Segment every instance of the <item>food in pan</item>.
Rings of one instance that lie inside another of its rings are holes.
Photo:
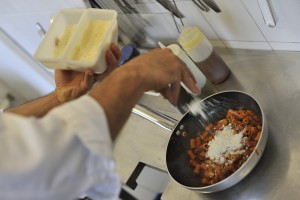
[[[260,137],[262,129],[262,119],[251,110],[242,110],[244,109],[235,110],[229,109],[225,118],[220,120],[214,124],[208,124],[203,132],[196,137],[190,140],[190,147],[187,153],[189,159],[189,163],[193,168],[193,172],[199,176],[203,185],[212,185],[226,178],[236,171],[248,158],[253,151]]]

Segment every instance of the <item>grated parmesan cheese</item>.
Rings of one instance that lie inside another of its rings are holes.
[[[206,107],[206,106],[202,100],[197,98],[194,99],[188,104],[187,105],[188,108],[191,113],[195,116],[199,115],[205,120],[209,119],[208,118],[204,111],[205,111]]]
[[[56,57],[60,57],[63,53],[72,34],[74,29],[75,29],[76,24],[69,24],[65,29],[63,34],[61,38],[57,39],[55,46],[54,52],[54,56]]]
[[[241,154],[245,151],[240,150],[240,149],[243,145],[243,134],[242,132],[236,133],[234,131],[231,127],[230,123],[229,125],[223,127],[223,130],[217,132],[213,140],[208,143],[209,148],[206,154],[207,157],[211,160],[217,163],[222,164],[227,160],[226,157],[236,154]]]
[[[88,26],[83,35],[78,46],[74,48],[76,49],[74,51],[73,58],[74,60],[85,61],[92,61],[96,58],[99,46],[104,38],[105,35],[110,26],[111,22],[112,21],[106,20],[94,20],[90,21]]]

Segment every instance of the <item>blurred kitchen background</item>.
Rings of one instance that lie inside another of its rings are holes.
[[[51,92],[55,88],[53,71],[47,69],[34,59],[33,55],[42,39],[43,35],[49,28],[51,19],[58,10],[66,8],[84,8],[88,7],[108,9],[114,9],[118,11],[119,38],[120,46],[131,43],[144,51],[153,48],[158,47],[157,42],[159,41],[166,45],[173,43],[178,43],[177,39],[183,26],[198,26],[215,47],[222,48],[250,49],[272,51],[300,51],[300,11],[300,0],[213,0],[222,12],[215,12],[200,0],[79,0],[0,0],[0,109],[20,104]],[[156,180],[156,184],[146,183],[140,183],[144,187],[137,189],[141,192],[134,196],[147,195],[144,199],[153,199],[162,192],[169,177],[164,173],[160,174],[155,170],[145,167],[144,172],[149,176]]]
[[[161,41],[165,44],[176,43],[179,32],[183,26],[198,26],[212,43],[216,47],[251,49],[300,51],[300,25],[297,21],[300,17],[300,0],[214,0],[222,12],[218,13],[211,9],[206,10],[200,7],[198,0],[45,0],[41,1],[35,0],[0,0],[0,35],[1,41],[0,46],[1,56],[0,65],[1,69],[0,78],[0,86],[8,89],[1,89],[0,100],[6,99],[7,95],[14,97],[13,103],[23,102],[51,92],[54,86],[53,77],[53,72],[46,69],[32,57],[42,38],[42,34],[49,28],[51,19],[59,9],[68,8],[82,8],[86,7],[109,8],[117,10],[119,14],[118,19],[120,40],[123,44],[132,43],[143,49],[157,47],[157,42]],[[267,2],[272,13],[276,26],[270,27],[265,15],[267,11],[260,6],[262,1]]]
[[[222,12],[218,13],[211,9],[207,10],[202,7],[198,0],[45,0],[41,1],[35,0],[0,0],[0,50],[1,54],[0,65],[1,69],[0,80],[1,91],[0,96],[0,101],[7,101],[7,95],[14,105],[51,92],[54,87],[53,72],[46,69],[32,57],[42,38],[43,33],[49,28],[51,19],[59,9],[68,8],[82,8],[87,7],[116,9],[119,14],[118,19],[120,44],[132,43],[143,49],[158,47],[157,42],[161,41],[165,44],[177,43],[179,33],[183,26],[198,26],[215,47],[251,49],[276,50],[300,51],[300,25],[297,21],[300,17],[300,1],[296,0],[214,0]],[[267,2],[275,23],[275,27],[270,27],[266,15],[266,9],[261,7],[261,1]]]

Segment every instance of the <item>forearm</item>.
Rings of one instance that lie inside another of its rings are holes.
[[[114,139],[127,120],[131,113],[131,111],[134,106],[143,94],[144,90],[141,84],[141,75],[135,70],[131,70],[120,68],[116,70],[109,76],[100,84],[96,85],[95,89],[90,92],[89,95],[96,99],[98,103],[102,106],[105,112],[107,117],[112,138]]]
[[[89,94],[91,96],[102,106],[106,114],[112,138],[114,139],[130,115],[132,109],[145,91],[152,90],[158,91],[164,94],[164,97],[174,104],[176,103],[180,92],[180,82],[183,82],[192,92],[199,94],[199,90],[195,84],[195,80],[191,72],[183,62],[176,56],[172,53],[170,49],[164,48],[166,49],[156,49],[133,59],[112,72],[103,82],[92,89]]]
[[[14,108],[9,108],[5,110],[3,111],[17,114],[25,116],[29,116],[42,117],[49,111],[53,108],[61,104],[57,97],[57,96],[56,92],[52,92],[52,93],[48,95],[31,101],[21,105]]]

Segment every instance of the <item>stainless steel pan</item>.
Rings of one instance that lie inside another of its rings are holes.
[[[150,112],[151,116],[144,113],[141,109],[145,110],[145,108],[134,109],[133,112],[169,130],[172,130],[172,134],[168,143],[166,154],[166,163],[169,175],[173,178],[172,179],[183,187],[203,193],[208,193],[220,191],[229,188],[237,183],[247,176],[256,165],[261,157],[266,145],[268,135],[267,122],[263,110],[257,101],[249,94],[239,91],[225,91],[210,96],[202,100],[204,103],[209,102],[220,102],[209,107],[205,112],[209,119],[209,122],[214,123],[221,119],[225,118],[228,109],[249,109],[253,111],[262,118],[262,133],[255,149],[244,164],[240,168],[227,178],[215,184],[207,186],[202,185],[199,177],[193,173],[193,168],[189,167],[187,153],[189,146],[189,142],[191,138],[195,138],[199,132],[203,130],[205,126],[201,118],[194,116],[188,112],[187,112],[180,121],[174,124],[174,119],[170,121],[169,117],[156,115],[152,110],[147,109],[148,114]],[[182,125],[187,134],[183,136],[182,131]]]

